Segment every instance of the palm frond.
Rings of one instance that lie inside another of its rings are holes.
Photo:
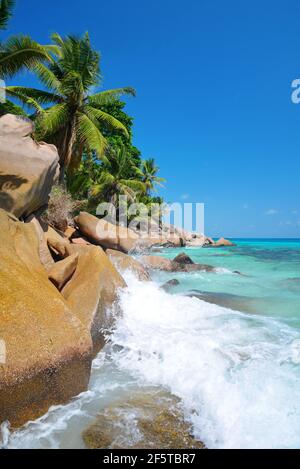
[[[84,105],[84,111],[92,120],[97,122],[98,124],[102,125],[107,128],[114,131],[119,131],[123,133],[126,137],[129,137],[128,131],[124,125],[117,119],[111,115],[99,109],[94,108],[91,106],[86,105],[85,107]]]
[[[61,84],[59,80],[56,76],[50,69],[49,67],[42,63],[38,63],[34,68],[34,71],[37,76],[44,86],[50,90],[51,90],[56,93],[59,93],[61,88]]]
[[[123,88],[113,89],[100,92],[90,96],[87,99],[88,104],[89,104],[95,107],[103,106],[109,104],[110,104],[117,99],[124,95],[130,95],[135,97],[136,93],[134,89],[130,87],[125,87]]]
[[[106,140],[92,120],[90,120],[88,116],[80,112],[77,117],[77,125],[76,132],[79,143],[86,146],[89,150],[97,152],[98,157],[104,161],[108,161],[105,155],[105,151],[108,145]]]
[[[43,110],[38,101],[32,97],[22,93],[20,90],[15,90],[12,88],[22,89],[22,87],[6,87],[5,89],[7,95],[17,99],[19,101],[23,104],[39,112],[42,112]]]
[[[65,103],[61,103],[51,107],[43,111],[39,116],[36,122],[37,128],[37,134],[40,138],[44,138],[48,136],[53,136],[58,132],[65,126],[68,121],[70,116],[68,107]]]
[[[11,101],[7,99],[5,99],[7,100],[3,103],[0,102],[0,116],[10,113],[8,114],[20,115],[18,116],[28,117],[27,114],[21,106],[19,106]]]
[[[15,5],[15,0],[0,0],[0,29],[6,29],[8,22],[12,15],[12,11]]]
[[[24,68],[32,69],[34,67],[41,61],[48,61],[52,60],[51,57],[44,47],[34,41],[28,36],[12,36],[5,43],[1,45],[0,54],[0,77],[9,77],[15,74]]]
[[[58,95],[41,90],[38,90],[33,88],[18,86],[10,86],[6,87],[6,89],[7,94],[12,94],[25,96],[29,98],[32,98],[38,102],[39,104],[44,105],[54,103],[60,103],[62,102],[62,98]]]

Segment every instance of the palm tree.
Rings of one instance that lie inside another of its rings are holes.
[[[134,202],[138,194],[144,194],[146,191],[146,185],[140,180],[138,168],[134,166],[130,157],[126,150],[126,148],[123,144],[110,158],[109,163],[104,163],[100,170],[98,179],[92,188],[91,196],[97,200],[108,201],[116,206],[117,206],[119,195],[126,195],[130,202]],[[130,178],[125,178],[129,167],[133,176]]]
[[[57,33],[51,37],[58,50],[55,55],[55,60],[47,65],[39,64],[35,66],[35,72],[46,89],[46,91],[26,87],[10,86],[6,88],[6,92],[11,96],[18,99],[24,104],[36,110],[36,132],[37,138],[42,139],[57,146],[60,157],[61,173],[61,183],[64,179],[65,171],[71,166],[79,167],[84,152],[94,152],[105,161],[108,144],[104,134],[106,129],[118,132],[128,137],[128,132],[126,128],[120,121],[104,111],[101,108],[123,94],[135,95],[135,91],[131,88],[121,88],[91,94],[92,89],[100,85],[99,54],[92,49],[88,32],[81,38],[67,36],[64,40]],[[45,110],[44,106],[48,106]]]
[[[0,79],[13,76],[15,74],[25,67],[30,69],[38,63],[38,62],[51,59],[50,52],[54,50],[52,46],[42,46],[34,41],[29,36],[23,35],[13,36],[0,44]],[[6,29],[8,22],[12,15],[13,9],[15,4],[15,0],[0,0],[0,30]]]
[[[159,171],[159,167],[155,164],[155,160],[152,158],[151,159],[145,160],[142,162],[141,171],[140,169],[141,179],[142,181],[145,185],[147,189],[147,194],[148,194],[154,189],[156,185],[163,187],[163,183],[165,182],[165,179],[157,176],[157,174]]]

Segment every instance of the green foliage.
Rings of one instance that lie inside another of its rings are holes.
[[[7,27],[8,22],[12,15],[12,12],[15,5],[15,0],[0,0],[0,29],[6,29]]]
[[[92,48],[88,32],[81,38],[74,36],[60,37],[57,33],[52,36],[54,44],[54,60],[47,65],[39,63],[35,68],[35,72],[48,92],[24,87],[7,87],[7,93],[16,98],[36,113],[36,137],[56,145],[60,154],[61,174],[62,181],[65,172],[70,166],[72,171],[78,167],[84,153],[95,152],[100,159],[105,161],[109,146],[109,142],[105,137],[105,132],[123,135],[125,139],[130,137],[125,125],[103,108],[123,94],[136,95],[132,88],[123,88],[99,92],[91,95],[91,88],[98,87],[101,81],[99,62],[101,56]]]

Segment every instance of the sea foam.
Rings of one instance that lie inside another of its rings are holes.
[[[118,318],[110,342],[101,353],[94,364],[89,391],[76,398],[67,405],[53,408],[39,420],[29,423],[19,431],[10,434],[7,424],[2,427],[2,446],[8,448],[74,448],[83,447],[80,433],[93,421],[99,410],[126,393],[151,385],[164,387],[181,399],[186,419],[192,424],[194,435],[210,448],[300,448],[300,335],[298,331],[274,319],[236,312],[193,298],[165,293],[155,282],[138,282],[129,272],[125,276],[128,287],[121,292],[120,299],[123,315]]]

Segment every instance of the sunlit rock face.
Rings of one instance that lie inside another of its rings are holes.
[[[34,129],[32,122],[19,116],[7,114],[0,118],[0,208],[12,213],[19,218],[28,216],[47,204],[51,189],[59,174],[59,158],[56,146],[47,144],[35,142],[31,136]]]
[[[51,405],[66,402],[72,397],[87,389],[89,379],[92,354],[92,341],[89,331],[57,289],[50,281],[46,270],[39,260],[39,240],[33,225],[21,223],[0,208],[0,339],[5,346],[5,359],[0,362],[0,421],[9,420],[15,427],[46,412]]]

